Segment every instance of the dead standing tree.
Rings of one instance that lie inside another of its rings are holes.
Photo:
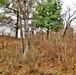
[[[65,12],[63,16],[65,23],[64,29],[63,32],[63,37],[64,37],[68,28],[70,27],[72,21],[73,22],[76,18],[76,10],[75,10],[71,13],[72,10],[71,9],[67,7],[67,11]]]

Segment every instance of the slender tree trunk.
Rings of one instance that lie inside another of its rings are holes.
[[[18,38],[18,29],[19,17],[19,12],[17,10],[17,19],[16,28],[16,32],[15,37]]]
[[[21,15],[21,9],[20,11],[21,6],[20,8],[21,4],[20,6],[20,0],[18,0],[18,8],[19,16],[20,28],[21,40],[23,53],[24,53],[24,48],[25,50],[24,45],[23,35],[22,26]]]
[[[63,38],[65,36],[67,29],[66,27],[63,31]]]
[[[46,39],[50,38],[49,37],[49,28],[48,28],[47,32],[47,36]]]
[[[16,28],[16,30],[15,37],[18,38],[18,28]]]
[[[68,23],[67,22],[65,29],[63,31],[63,36],[64,38],[67,31],[68,28],[70,27],[71,21]]]
[[[44,40],[44,33],[42,29],[41,30],[42,40]]]
[[[19,11],[17,9],[17,22],[15,26],[15,37],[18,38],[18,29],[19,17]],[[12,0],[13,5],[15,11],[15,1],[15,0]],[[15,15],[16,13],[14,10]]]
[[[65,35],[67,31],[67,30],[70,26],[70,24],[67,24],[65,29],[63,31],[63,37],[65,37]]]
[[[25,58],[26,55],[28,51],[29,46],[28,35],[28,5],[26,6],[27,1],[23,0],[24,2],[23,7],[24,11],[23,12],[23,16],[25,28],[25,34],[26,44],[23,57]]]

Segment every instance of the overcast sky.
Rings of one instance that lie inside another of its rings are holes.
[[[74,8],[76,6],[73,4],[76,4],[76,0],[62,0],[63,2],[63,9],[66,10],[66,7]]]
[[[67,7],[71,8],[71,13],[73,13],[76,9],[76,0],[62,0],[63,6],[62,5],[63,10],[62,8],[62,12],[63,14],[66,10],[67,12]],[[71,25],[72,25],[76,26],[76,20],[72,22]]]
[[[76,0],[61,0],[67,5],[73,5],[71,4],[76,3]]]

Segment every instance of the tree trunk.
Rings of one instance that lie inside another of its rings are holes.
[[[16,30],[15,37],[18,38],[18,28],[16,28]]]
[[[67,29],[66,27],[63,31],[63,38],[65,36]]]
[[[19,17],[19,11],[17,9],[17,22],[15,26],[15,37],[18,38],[18,31],[19,27],[18,29]],[[13,5],[14,9],[14,13],[16,14],[15,9],[15,0],[12,0]]]
[[[67,31],[67,30],[70,26],[70,24],[67,24],[64,30],[63,31],[63,37],[65,37],[65,35]]]
[[[18,38],[18,31],[19,27],[18,29],[19,17],[19,12],[17,10],[17,19],[16,28],[16,32],[15,37]]]
[[[21,9],[20,5],[21,7],[20,2],[20,0],[18,0],[18,8],[19,16],[20,28],[21,39],[22,49],[24,54],[24,48],[25,50],[24,45],[23,34],[22,27],[22,23],[21,16],[21,12],[20,7]]]
[[[23,14],[24,23],[25,27],[25,32],[26,44],[23,57],[25,58],[26,55],[28,51],[29,46],[28,35],[28,4],[26,8],[26,1],[24,0],[23,9],[24,9]]]
[[[50,38],[49,37],[49,27],[47,30],[47,35],[46,39]]]

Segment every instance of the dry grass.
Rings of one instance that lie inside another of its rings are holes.
[[[29,39],[30,43],[30,47],[29,51],[26,56],[26,60],[24,62],[23,58],[23,54],[21,48],[21,40],[19,39],[14,38],[10,37],[6,36],[8,37],[4,36],[5,37],[0,36],[0,75],[76,75],[76,53],[75,55],[76,51],[76,40],[74,39],[72,34],[70,30],[69,29],[65,37],[66,38],[62,38],[62,36],[61,32],[59,33],[50,32],[50,35],[48,39],[49,40],[45,39],[46,35],[47,34],[42,35],[44,36],[44,40],[42,40],[42,36],[41,35],[43,34],[39,33],[38,32],[37,36],[35,36]]]

